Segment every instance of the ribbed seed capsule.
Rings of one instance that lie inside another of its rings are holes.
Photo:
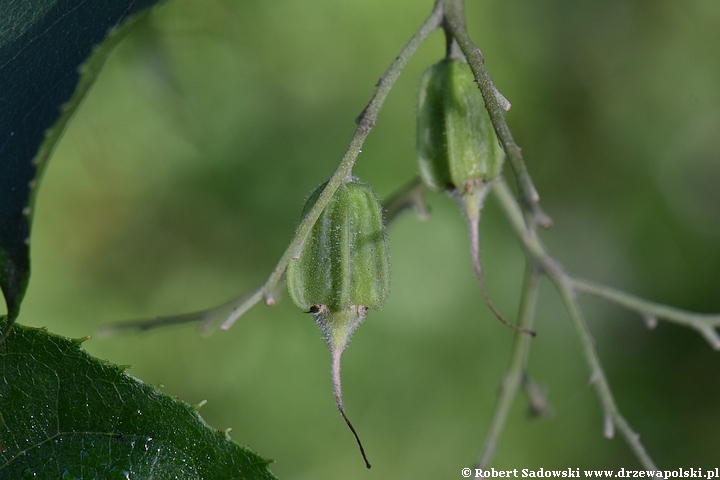
[[[380,308],[386,299],[389,286],[389,265],[380,204],[375,194],[369,186],[354,179],[340,186],[314,226],[312,231],[304,243],[298,257],[289,265],[287,275],[289,293],[294,302],[302,309],[308,311],[314,307],[326,306],[330,311],[342,311],[353,305],[373,309]],[[326,185],[322,185],[309,197],[303,215],[313,206]]]
[[[483,100],[468,66],[460,59],[446,58],[426,69],[420,83],[417,122],[417,147],[420,174],[425,184],[435,191],[453,191],[461,194],[473,192],[478,184],[491,181],[501,173],[505,153],[499,144]]]
[[[419,171],[425,186],[436,191],[445,191],[459,202],[467,221],[470,235],[470,248],[475,272],[480,288],[488,306],[499,320],[514,329],[534,335],[531,331],[517,327],[505,320],[492,303],[486,290],[481,267],[478,226],[483,203],[493,181],[501,172],[505,156],[497,138],[482,96],[466,63],[455,58],[446,58],[427,69],[422,76],[419,92],[417,120],[417,144]]]
[[[368,468],[370,468],[357,433],[345,414],[342,399],[340,376],[340,357],[353,331],[365,318],[367,309],[379,309],[386,299],[389,287],[389,259],[384,233],[381,207],[376,196],[370,187],[354,177],[339,187],[318,219],[296,258],[289,264],[286,275],[289,294],[295,304],[303,310],[313,313],[316,322],[320,327],[331,351],[333,387],[338,408],[356,438]],[[326,185],[322,185],[310,196],[304,210],[303,215],[314,205]]]

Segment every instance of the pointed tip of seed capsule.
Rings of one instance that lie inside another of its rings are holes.
[[[338,410],[354,436],[359,447],[362,456],[366,466],[366,468],[370,469],[371,465],[368,460],[364,448],[357,432],[345,412],[342,400],[341,380],[340,375],[341,356],[345,346],[338,348],[331,345],[332,365],[332,375],[333,389]]]
[[[480,216],[484,201],[492,185],[491,183],[482,183],[477,185],[467,185],[465,193],[454,192],[452,196],[456,197],[461,206],[468,225],[470,240],[470,249],[474,271],[482,294],[486,304],[497,319],[506,326],[518,332],[529,335],[534,338],[537,335],[535,331],[516,325],[506,320],[494,305],[485,286],[484,277],[480,257],[479,224]]]
[[[331,367],[333,390],[338,410],[355,438],[366,466],[369,470],[371,467],[361,441],[357,432],[348,417],[343,406],[341,380],[341,356],[354,330],[365,319],[367,308],[353,305],[341,311],[332,311],[326,306],[320,306],[313,312],[317,323],[323,332],[330,350],[332,362]]]

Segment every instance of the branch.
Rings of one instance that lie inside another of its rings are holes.
[[[591,383],[595,389],[601,402],[605,415],[604,434],[606,438],[614,438],[614,427],[618,429],[642,465],[645,469],[657,471],[658,469],[640,441],[640,437],[631,427],[622,415],[615,401],[606,376],[596,351],[593,338],[582,315],[576,300],[572,282],[567,276],[557,277],[550,276],[560,295],[581,343],[582,348],[591,372]]]
[[[263,294],[259,288],[238,296],[223,304],[212,308],[183,314],[165,316],[148,319],[143,319],[117,322],[101,326],[97,331],[97,336],[108,336],[126,330],[133,330],[146,331],[162,327],[200,322],[200,332],[204,334],[209,333],[220,319],[237,319],[255,305],[263,298]]]
[[[597,296],[636,312],[644,318],[649,328],[655,328],[658,318],[694,329],[704,336],[715,350],[720,350],[720,336],[716,330],[720,325],[720,314],[703,314],[686,311],[646,300],[619,290],[575,277],[570,279],[573,288],[577,291]]]
[[[525,373],[528,354],[532,337],[520,332],[516,332],[509,366],[502,381],[497,402],[485,442],[475,468],[486,469],[494,456],[501,433],[504,429],[513,401],[519,389],[525,381]],[[535,309],[537,301],[539,282],[539,272],[529,263],[526,269],[518,317],[519,327],[531,330],[535,314]]]
[[[558,290],[570,318],[571,323],[575,329],[591,373],[591,382],[595,389],[601,402],[605,414],[604,435],[608,438],[612,438],[616,427],[617,428],[645,469],[658,470],[645,449],[636,433],[621,414],[612,394],[608,381],[597,354],[591,334],[583,318],[575,297],[576,282],[564,271],[562,267],[546,250],[537,235],[533,225],[527,226],[521,209],[503,178],[499,178],[495,183],[493,190],[505,214],[528,256],[530,262],[548,276]]]
[[[413,210],[420,220],[426,220],[429,216],[430,211],[425,199],[427,188],[418,177],[416,178],[396,193],[383,203],[384,219],[386,226],[390,224],[402,213],[408,210]]]

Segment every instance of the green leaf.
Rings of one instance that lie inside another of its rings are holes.
[[[126,374],[122,368],[91,357],[80,346],[81,342],[54,335],[42,330],[17,325],[0,348],[0,479],[36,478],[41,479],[171,479],[275,479],[267,468],[269,461],[230,440],[225,432],[212,429],[201,418],[194,407],[170,397]]]
[[[48,158],[57,144],[65,127],[87,93],[105,60],[113,48],[139,18],[137,14],[159,0],[60,1],[56,0],[4,0],[0,15],[0,285],[6,302],[10,326],[18,314],[30,275],[29,242],[33,198],[39,178]]]

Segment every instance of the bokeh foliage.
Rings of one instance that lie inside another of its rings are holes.
[[[100,4],[92,3],[74,4],[52,1],[27,3],[8,0],[1,5],[0,22],[0,159],[0,257],[0,284],[11,324],[17,317],[30,275],[29,254],[29,239],[34,195],[45,164],[66,126],[112,48],[121,40],[142,11],[155,4],[157,0],[114,0]]]
[[[19,321],[73,337],[87,335],[103,322],[183,312],[212,306],[263,281],[293,234],[305,197],[331,174],[349,142],[355,119],[369,99],[377,79],[430,10],[433,2],[401,2],[172,0],[140,24],[113,55],[50,162],[38,198],[33,229],[33,276]],[[489,0],[467,3],[468,26],[500,91],[514,104],[507,118],[555,226],[542,237],[570,271],[685,309],[720,312],[720,98],[719,5],[709,1],[597,2]],[[344,356],[345,405],[363,439],[377,478],[447,478],[473,462],[483,440],[513,335],[485,309],[472,274],[463,219],[449,199],[431,195],[433,213],[428,223],[405,217],[389,228],[392,286],[387,307],[369,316]],[[213,426],[234,428],[233,439],[277,461],[271,468],[280,478],[353,478],[368,474],[334,405],[330,387],[328,355],[316,325],[282,296],[276,308],[256,307],[229,331],[202,338],[191,326],[89,341],[84,345],[93,355],[136,367],[132,374],[188,401],[208,400],[202,416]],[[696,333],[663,324],[651,332],[634,316],[592,299],[583,303],[619,404],[661,468],[716,467],[720,420],[720,357]],[[494,466],[501,468],[631,468],[637,465],[620,438],[609,442],[601,437],[602,418],[576,341],[553,289],[544,285],[529,373],[546,388],[556,415],[548,420],[528,420],[521,401],[512,415]],[[415,174],[414,134],[416,90],[420,72],[444,54],[440,32],[422,49],[396,84],[354,171],[385,197]],[[495,304],[510,317],[515,314],[524,259],[492,200],[485,209],[482,227],[486,280]]]

